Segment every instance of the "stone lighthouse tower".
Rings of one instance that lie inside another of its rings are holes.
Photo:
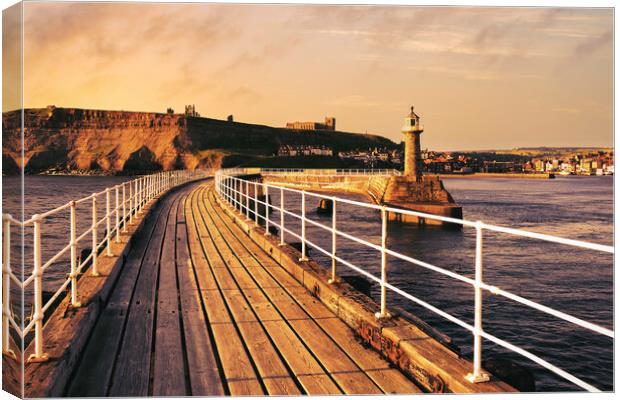
[[[405,123],[402,128],[402,132],[405,136],[405,153],[404,157],[405,165],[404,175],[408,177],[415,177],[416,182],[422,179],[421,151],[420,140],[420,136],[423,131],[423,127],[420,123],[420,117],[414,112],[414,108],[412,105],[411,111],[405,119]]]

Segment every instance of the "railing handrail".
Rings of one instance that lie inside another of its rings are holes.
[[[358,272],[381,285],[381,311],[377,316],[381,318],[388,317],[385,294],[388,289],[426,308],[471,332],[474,337],[474,349],[473,372],[466,378],[472,382],[482,382],[489,378],[481,370],[482,337],[512,351],[520,354],[586,390],[595,392],[600,390],[530,352],[487,333],[482,328],[482,291],[485,290],[613,339],[615,333],[610,329],[606,328],[514,294],[495,286],[485,283],[482,276],[483,231],[485,230],[614,254],[614,247],[523,230],[498,226],[489,224],[445,217],[382,205],[371,204],[292,188],[270,183],[251,181],[254,188],[252,196],[249,190],[249,181],[234,175],[244,175],[244,170],[219,170],[215,176],[217,194],[224,200],[249,217],[254,212],[255,224],[259,226],[259,219],[278,227],[280,231],[280,243],[284,245],[284,233],[288,234],[302,241],[300,261],[306,260],[306,246],[310,246],[332,259],[332,277],[330,283],[336,281],[336,262]],[[476,229],[476,246],[475,279],[471,278],[397,252],[386,247],[386,225],[388,212],[409,215],[458,224]],[[465,322],[394,286],[387,281],[386,254],[436,272],[471,285],[475,290],[475,306],[474,325]],[[378,245],[338,230],[335,212],[339,203],[347,204],[381,211],[382,219],[382,243]],[[382,252],[381,279],[337,255],[335,237],[340,236]],[[333,217],[331,226],[306,218],[306,196],[310,196],[333,201]],[[305,230],[307,223],[332,233],[332,249],[325,249],[307,239]],[[284,194],[287,192],[302,194],[302,208],[301,215],[284,208]],[[280,193],[280,207],[270,204],[267,197],[262,201],[258,196],[259,185],[267,193]],[[284,226],[284,215],[289,215],[300,220],[302,224],[300,233],[295,232]],[[269,219],[268,209],[278,210],[280,214],[280,222]],[[265,215],[259,215],[258,204],[264,205]],[[245,186],[246,191],[238,190]],[[252,211],[250,201],[254,203]]]
[[[133,219],[152,201],[171,188],[186,182],[203,178],[214,172],[210,170],[177,170],[138,176],[136,179],[129,180],[76,200],[72,200],[47,212],[36,214],[24,221],[17,220],[8,214],[2,214],[3,226],[3,299],[3,352],[9,352],[9,329],[13,328],[22,339],[33,329],[35,330],[35,352],[30,356],[29,361],[45,361],[47,357],[43,350],[42,323],[44,313],[62,293],[67,287],[71,285],[71,305],[75,307],[82,306],[78,301],[77,277],[90,261],[92,275],[98,275],[96,267],[97,256],[101,248],[105,246],[106,255],[111,256],[111,240],[120,243],[120,233],[127,231],[126,224],[133,224]],[[34,225],[33,249],[34,255],[34,270],[22,281],[11,271],[10,254],[11,241],[10,237],[11,225],[23,228]],[[41,223],[48,217],[68,209],[70,210],[69,229],[69,243],[43,263],[41,259]],[[34,283],[33,318],[28,324],[20,327],[10,309],[10,282],[22,290]],[[71,251],[69,276],[43,305],[42,290],[43,276],[47,268],[67,253]],[[91,209],[92,219],[89,228],[78,235],[76,226],[77,222],[76,206],[90,200],[92,203]],[[85,240],[90,233],[92,237],[92,247],[89,255],[78,263],[77,251],[79,242]],[[106,233],[99,241],[97,237],[98,227],[105,223]],[[98,219],[98,202],[104,211]],[[114,196],[114,206],[111,203]],[[97,199],[103,195],[104,199]]]
[[[231,168],[220,171],[226,171],[227,173],[244,174],[294,174],[298,173],[307,176],[327,176],[374,175],[380,175],[384,176],[397,175],[401,175],[401,171],[394,169],[351,169],[341,168],[325,169],[303,168]]]

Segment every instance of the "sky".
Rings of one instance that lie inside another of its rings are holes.
[[[536,146],[613,146],[613,10],[608,8],[522,8],[365,6],[103,3],[49,3],[27,2],[24,6],[24,104],[26,108],[51,106],[164,112],[168,106],[181,113],[185,104],[195,104],[200,115],[224,120],[231,113],[236,121],[283,126],[289,121],[322,121],[325,116],[335,116],[338,130],[383,135],[397,142],[402,140],[401,125],[412,104],[425,125],[421,147],[437,150],[503,149]],[[4,14],[5,60],[8,45],[19,46],[19,37],[10,40],[11,17]],[[19,107],[5,100],[3,111]]]

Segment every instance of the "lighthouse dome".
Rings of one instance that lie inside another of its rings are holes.
[[[415,113],[413,108],[415,107],[411,106],[410,113],[407,114],[403,128],[402,127],[403,132],[414,131],[422,131],[423,129],[421,125],[420,124],[420,116]]]

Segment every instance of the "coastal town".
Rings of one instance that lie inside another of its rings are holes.
[[[516,149],[512,151],[480,151],[458,152],[422,150],[421,155],[424,172],[440,174],[497,173],[550,173],[564,175],[614,175],[614,151],[609,149],[566,149],[558,148],[545,151],[538,150],[529,153],[540,153],[535,156]],[[329,146],[297,145],[285,145],[278,148],[277,156],[282,157],[319,156],[336,156],[342,160],[356,161],[367,168],[401,168],[403,164],[403,152],[402,147],[397,149],[379,148],[365,149],[335,153]]]

